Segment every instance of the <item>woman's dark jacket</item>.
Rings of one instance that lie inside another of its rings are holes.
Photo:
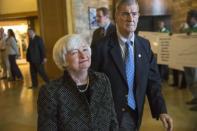
[[[75,83],[71,78],[67,72],[65,71],[64,75],[60,78],[49,83],[41,88],[39,93],[38,102],[38,131],[111,131],[118,130],[118,123],[116,118],[116,114],[114,108],[114,104],[109,81],[106,75],[97,72],[89,71],[89,78],[90,82],[89,87],[91,95],[90,96],[90,101],[89,103],[85,95],[79,92]]]

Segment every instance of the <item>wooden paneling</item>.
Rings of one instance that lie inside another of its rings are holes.
[[[37,11],[37,1],[35,0],[16,0],[18,1],[10,0],[0,0],[0,14],[10,14],[15,13],[28,12],[32,12]]]
[[[34,11],[30,12],[24,12],[16,13],[4,14],[0,14],[0,21],[4,20],[8,20],[13,19],[11,20],[16,19],[22,19],[30,17],[37,17],[38,15],[37,11]]]
[[[57,40],[68,32],[67,24],[66,5],[66,0],[56,0],[58,1],[50,0],[38,0],[38,11],[40,22],[41,31],[41,35],[43,38],[45,43],[47,54],[48,61],[46,65],[47,69],[47,73],[52,77],[55,77],[59,72],[56,66],[53,61],[52,57],[52,53],[53,47],[55,43]]]

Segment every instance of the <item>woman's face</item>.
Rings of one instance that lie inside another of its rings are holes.
[[[68,64],[67,69],[75,72],[87,71],[90,66],[91,62],[91,55],[89,50],[89,46],[84,44],[85,45],[80,46],[78,49],[74,49],[69,51],[68,52],[65,57],[66,57],[67,62]]]
[[[11,34],[11,31],[9,29],[7,32],[8,36],[12,35]]]

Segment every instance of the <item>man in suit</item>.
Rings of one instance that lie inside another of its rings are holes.
[[[159,32],[166,33],[170,33],[170,30],[166,28],[165,23],[164,21],[159,21],[158,24]]]
[[[36,88],[38,85],[38,81],[37,76],[38,72],[39,74],[45,82],[49,82],[49,80],[45,72],[44,65],[45,64],[47,60],[45,54],[45,49],[44,44],[42,40],[39,36],[35,34],[34,30],[31,28],[28,29],[29,41],[29,45],[27,49],[27,57],[26,55],[27,60],[30,64],[30,71],[32,83],[32,87],[29,88]]]
[[[94,31],[93,34],[92,43],[96,43],[94,42],[102,38],[103,37],[108,35],[115,30],[115,26],[110,22],[109,14],[109,10],[105,7],[101,7],[97,9],[96,18],[97,22],[99,26],[99,28]]]
[[[172,131],[173,125],[172,118],[168,115],[165,103],[161,93],[161,81],[157,66],[157,64],[152,51],[151,50],[149,41],[145,39],[134,34],[137,26],[139,15],[139,8],[138,4],[136,0],[119,0],[116,4],[116,10],[115,14],[116,28],[117,30],[109,35],[98,41],[92,45],[92,63],[91,67],[96,70],[102,72],[106,73],[110,80],[112,89],[112,92],[115,104],[115,108],[117,115],[121,131],[134,131],[139,130],[142,118],[144,104],[145,102],[145,96],[147,96],[153,118],[161,120],[164,126],[168,131]]]

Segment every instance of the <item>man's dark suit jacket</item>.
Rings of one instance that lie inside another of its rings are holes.
[[[92,44],[96,43],[94,42],[97,41],[102,38],[104,37],[104,35],[102,33],[102,28],[101,27],[97,29],[96,29],[93,34],[92,40]],[[110,23],[106,31],[105,36],[108,36],[110,34],[115,31],[115,25],[114,25],[111,23]]]
[[[45,49],[44,44],[41,38],[42,37],[40,37],[36,35],[33,39],[29,39],[29,45],[27,51],[26,57],[28,62],[38,64],[42,63],[44,58],[45,58]]]
[[[64,76],[56,80],[52,81],[40,89],[38,100],[38,131],[118,131],[118,123],[114,107],[113,97],[111,92],[109,80],[105,74],[91,71],[89,71],[89,78],[90,82],[89,85],[90,99],[90,103],[84,94],[79,92],[75,83],[67,72],[64,73]]]
[[[149,41],[139,36],[135,36],[134,45],[135,65],[135,69],[134,92],[138,115],[137,125],[139,129],[141,123],[143,112],[144,105],[145,101],[145,96],[147,95],[151,111],[153,117],[157,119],[159,118],[159,114],[168,112],[167,111],[164,100],[162,96],[160,87],[161,87],[160,79],[160,75],[159,75],[157,66],[156,61],[151,50]],[[123,109],[127,107],[127,99],[128,87],[126,77],[125,68],[122,57],[117,35],[115,31],[107,37],[105,37],[96,43],[92,47],[92,63],[91,67],[97,71],[106,73],[110,80],[111,84],[112,92],[114,99],[115,107],[119,122],[120,123],[124,110]]]

